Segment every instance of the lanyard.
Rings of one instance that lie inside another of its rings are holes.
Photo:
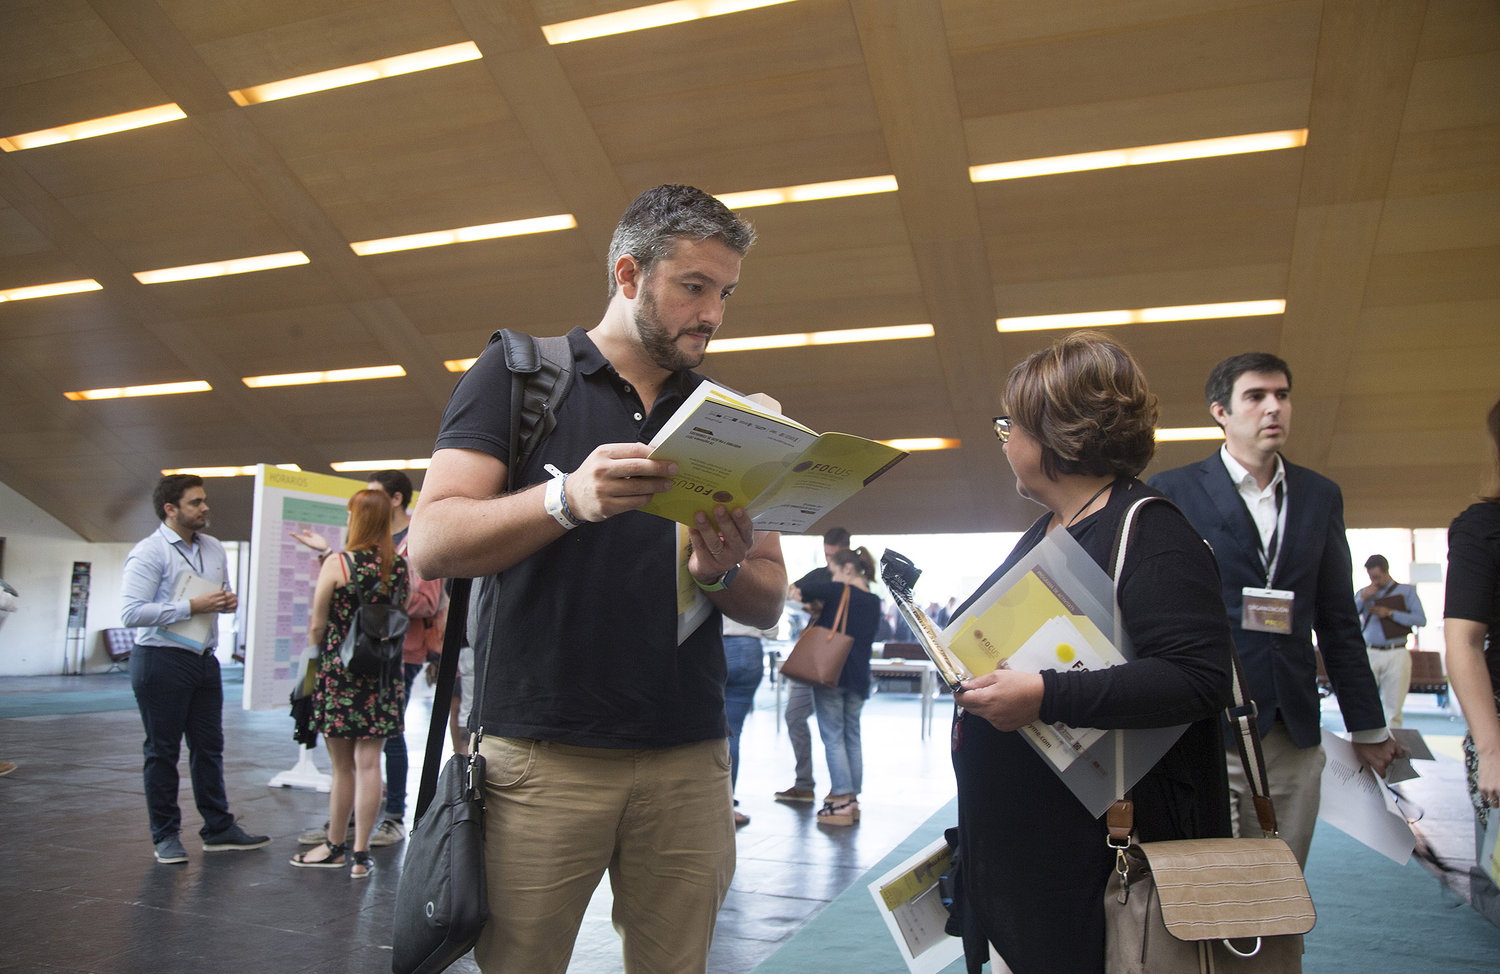
[[[1270,589],[1280,551],[1280,534],[1284,495],[1284,481],[1276,485],[1275,496],[1276,517],[1270,539],[1268,544],[1260,541],[1260,534],[1258,529],[1256,535],[1262,562],[1266,570],[1266,588]]]
[[[203,577],[203,555],[202,546],[199,547],[198,556],[198,563],[196,566],[188,556],[176,543],[170,543],[169,545],[188,565],[198,576]]]

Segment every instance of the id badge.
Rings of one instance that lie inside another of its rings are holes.
[[[1244,587],[1242,591],[1243,602],[1242,619],[1242,628],[1249,631],[1257,631],[1286,635],[1292,631],[1292,611],[1294,595],[1293,591],[1264,588]]]

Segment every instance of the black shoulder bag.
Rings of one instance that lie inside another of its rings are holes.
[[[477,941],[489,914],[484,854],[485,762],[480,753],[486,668],[481,666],[476,639],[476,698],[472,710],[475,728],[468,755],[453,755],[437,774],[471,590],[471,578],[452,580],[448,627],[445,631],[413,828],[408,841],[395,903],[392,974],[438,974],[471,950]],[[571,380],[571,354],[565,338],[536,338],[502,329],[490,341],[503,340],[506,363],[513,376],[510,417],[511,464],[507,468],[507,493],[515,489],[519,468],[556,424],[554,416]]]

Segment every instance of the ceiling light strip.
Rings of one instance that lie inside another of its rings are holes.
[[[361,256],[505,237],[550,232],[576,228],[578,223],[572,214],[559,214],[549,216],[502,222],[401,236],[368,240],[351,243],[350,247],[356,254]]]
[[[542,26],[542,31],[549,44],[556,45],[659,27],[786,3],[792,0],[673,0]]]
[[[772,205],[893,192],[898,190],[897,179],[892,175],[875,176],[747,191],[717,195],[718,199],[727,207],[733,210]]]
[[[161,472],[163,476],[177,475],[181,474],[194,475],[206,478],[224,478],[246,476],[253,476],[257,473],[260,464],[244,466],[205,466],[163,469]],[[273,465],[279,469],[300,472],[302,468],[295,464],[282,463]]]
[[[930,338],[935,334],[932,324],[917,324],[847,329],[802,333],[755,336],[739,338],[714,338],[708,345],[708,352],[730,352],[895,340]]]
[[[181,394],[211,391],[212,387],[207,381],[195,380],[191,381],[88,390],[63,393],[67,399],[75,401],[86,401]]]
[[[907,452],[914,452],[944,450],[961,448],[961,440],[954,438],[928,437],[904,438],[881,440],[880,442],[893,448]]]
[[[1281,299],[1261,300],[1123,310],[1117,310],[999,318],[996,322],[996,330],[1003,333],[1055,329],[1094,328],[1143,323],[1176,322],[1239,317],[1280,315],[1284,313],[1286,302]]]
[[[392,378],[405,376],[406,372],[401,365],[378,366],[261,376],[242,377],[242,382],[249,388],[259,388]]]
[[[1162,144],[970,166],[971,182],[983,182],[1025,178],[1037,176],[1176,161],[1301,147],[1306,144],[1308,129],[1295,129],[1202,140]]]
[[[103,288],[100,283],[92,279],[78,280],[0,290],[0,302],[32,299],[97,290]]]
[[[431,69],[483,58],[475,42],[468,41],[309,74],[230,91],[229,96],[242,107]]]
[[[176,103],[161,105],[27,133],[0,138],[0,150],[11,152],[100,136],[182,119],[187,116]]]
[[[354,472],[375,471],[387,469],[427,469],[430,464],[430,458],[423,458],[343,461],[330,463],[330,467],[334,470],[340,472]]]
[[[1222,440],[1224,436],[1223,430],[1217,426],[1202,427],[1159,428],[1154,432],[1157,443],[1208,440]]]
[[[153,270],[133,273],[134,277],[142,284],[153,284],[201,279],[254,272],[310,263],[307,255],[300,251],[293,251]]]

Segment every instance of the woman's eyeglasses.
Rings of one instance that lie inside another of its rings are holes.
[[[994,417],[993,424],[994,433],[1002,444],[1006,443],[1010,436],[1012,428],[1011,421],[1008,416]]]

